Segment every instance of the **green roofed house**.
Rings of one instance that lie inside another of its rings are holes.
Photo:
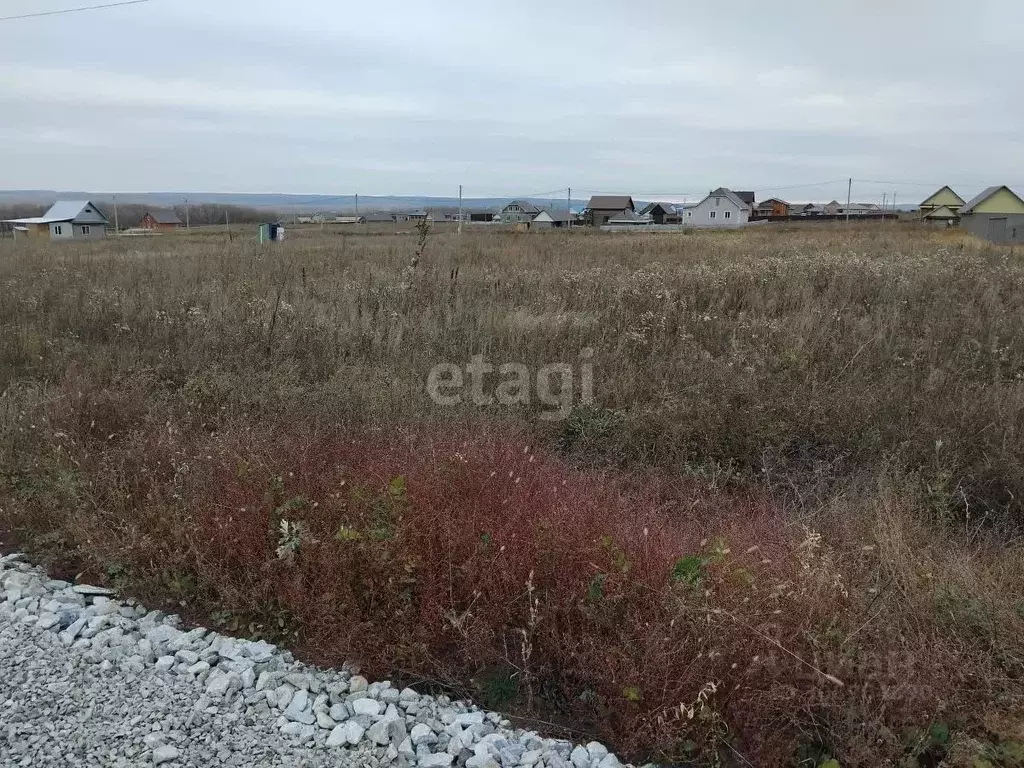
[[[995,244],[1024,244],[1024,200],[1008,187],[1004,185],[990,187],[964,205],[959,212],[963,227],[972,234],[986,239]]]

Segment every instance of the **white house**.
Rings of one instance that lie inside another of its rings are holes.
[[[748,223],[750,214],[750,207],[739,197],[733,192],[724,188],[719,188],[711,192],[699,203],[693,206],[687,207],[682,211],[682,222],[683,226],[699,228],[736,228],[744,226]]]
[[[9,220],[13,224],[23,226],[30,235],[47,236],[52,240],[71,239],[91,239],[106,237],[106,228],[109,224],[108,220],[90,201],[57,201],[43,216]]]
[[[566,211],[551,211],[541,210],[530,222],[530,229],[545,229],[566,227],[571,226],[571,214]]]

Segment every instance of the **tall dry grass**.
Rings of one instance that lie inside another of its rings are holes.
[[[732,541],[737,556],[775,548],[754,584],[707,581],[706,634],[642,647],[643,621],[675,628],[670,600],[640,601],[610,644],[593,609],[591,561],[610,556],[587,490],[605,479],[584,480],[569,505],[532,495],[504,523],[534,534],[542,518],[564,531],[562,555],[579,579],[544,581],[552,627],[539,629],[530,701],[508,702],[596,729],[632,754],[811,765],[833,755],[849,766],[1000,757],[1019,721],[1024,572],[1018,538],[1024,480],[1018,434],[1022,405],[1024,268],[1016,255],[959,236],[888,226],[657,235],[442,233],[431,236],[418,268],[409,268],[416,238],[384,230],[366,236],[293,230],[284,244],[266,249],[220,233],[54,246],[0,243],[0,460],[4,517],[42,551],[67,553],[150,599],[173,597],[245,629],[283,622],[293,642],[327,660],[356,652],[381,673],[399,656],[410,671],[486,695],[491,674],[523,663],[506,641],[538,619],[522,608],[523,573],[548,574],[536,545],[523,546],[498,583],[464,551],[456,560],[464,592],[424,591],[379,655],[355,630],[331,645],[358,599],[335,599],[322,622],[313,595],[340,588],[332,579],[278,557],[281,500],[270,500],[273,478],[292,472],[306,479],[292,495],[327,506],[326,472],[303,448],[316,443],[380,495],[402,473],[417,504],[397,550],[370,551],[387,562],[422,562],[463,528],[438,526],[432,514],[448,493],[447,520],[475,521],[466,535],[479,543],[480,497],[475,483],[440,481],[430,463],[377,442],[437,446],[456,430],[481,469],[504,451],[492,435],[513,435],[623,487],[638,509],[611,538],[631,563],[653,514],[671,528],[654,562],[683,562],[684,581],[702,547],[689,539]],[[577,409],[564,424],[537,420],[541,406],[436,407],[424,391],[430,366],[482,354],[491,362],[573,363],[584,347],[594,348],[595,407]],[[494,642],[459,641],[443,616],[464,616],[476,591],[496,590],[518,607],[466,636]],[[322,542],[345,521],[341,511],[310,513],[286,509]],[[659,565],[621,589],[672,595],[672,581]],[[343,535],[321,555],[346,567],[354,556]],[[386,605],[413,598],[384,581],[374,588]],[[662,483],[687,482],[665,497],[650,496],[651,468]],[[362,435],[365,461],[329,441]],[[749,493],[761,498],[758,514],[742,514]],[[555,463],[554,475],[576,484],[571,467]],[[693,508],[722,510],[694,520]],[[421,584],[446,577],[428,569]],[[217,510],[245,508],[224,521]],[[672,658],[660,673],[651,659]]]

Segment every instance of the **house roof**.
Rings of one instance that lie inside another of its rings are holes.
[[[43,216],[8,220],[9,222],[25,224],[47,224],[78,220],[87,209],[89,209],[85,218],[86,223],[108,223],[107,218],[89,201],[56,201]]]
[[[755,199],[755,191],[737,191],[733,193],[744,203],[749,206],[753,206]]]
[[[587,207],[593,210],[617,210],[634,209],[634,204],[631,196],[615,196],[597,195],[591,197]]]
[[[516,200],[512,200],[501,210],[503,210],[509,206],[514,204],[519,206],[523,212],[535,214],[539,213],[541,209],[537,206],[527,201]]]
[[[642,216],[629,208],[625,209],[619,214],[609,219],[608,224],[616,223],[650,223],[650,216]]]
[[[172,210],[158,210],[147,212],[158,224],[181,224],[182,222],[176,213]]]
[[[923,218],[928,219],[953,219],[958,218],[958,214],[947,206],[941,206],[933,210],[926,214]]]
[[[555,210],[553,211],[541,210],[533,220],[537,220],[541,215],[546,215],[554,222],[569,222],[573,217],[567,211]]]
[[[724,197],[728,199],[738,207],[743,208],[749,205],[736,193],[723,187],[717,189],[712,191],[705,199],[705,200],[712,197]]]
[[[676,210],[674,205],[670,203],[656,202],[649,203],[640,211],[641,215],[652,213],[655,208],[661,208],[664,214],[671,215],[676,215]]]
[[[365,222],[393,222],[394,218],[391,214],[381,213],[372,213],[364,216]]]
[[[921,206],[927,206],[933,204],[932,201],[936,200],[942,193],[947,192],[954,197],[956,201],[959,205],[963,205],[965,201],[949,186],[947,185],[941,188],[931,195],[921,203]]]
[[[761,201],[757,206],[760,207],[771,204],[778,203],[787,206],[791,205],[788,202],[778,198],[769,198]]]
[[[966,203],[960,210],[960,215],[972,213],[973,209],[990,198],[1000,191],[1004,189],[1023,203],[1024,205],[1024,201],[1008,187],[1004,185],[998,185],[989,187]]]

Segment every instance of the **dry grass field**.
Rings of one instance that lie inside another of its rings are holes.
[[[86,571],[135,596],[228,631],[267,637],[322,663],[358,659],[371,674],[465,695],[558,732],[599,737],[630,758],[699,766],[1024,766],[1024,442],[1024,258],[958,235],[891,224],[662,234],[431,232],[289,230],[287,242],[259,248],[252,233],[202,232],[77,244],[0,244],[0,524],[58,571]],[[564,420],[545,419],[546,403],[437,405],[426,392],[430,367],[447,362],[465,366],[477,354],[494,363],[593,365],[594,403],[573,403]]]

